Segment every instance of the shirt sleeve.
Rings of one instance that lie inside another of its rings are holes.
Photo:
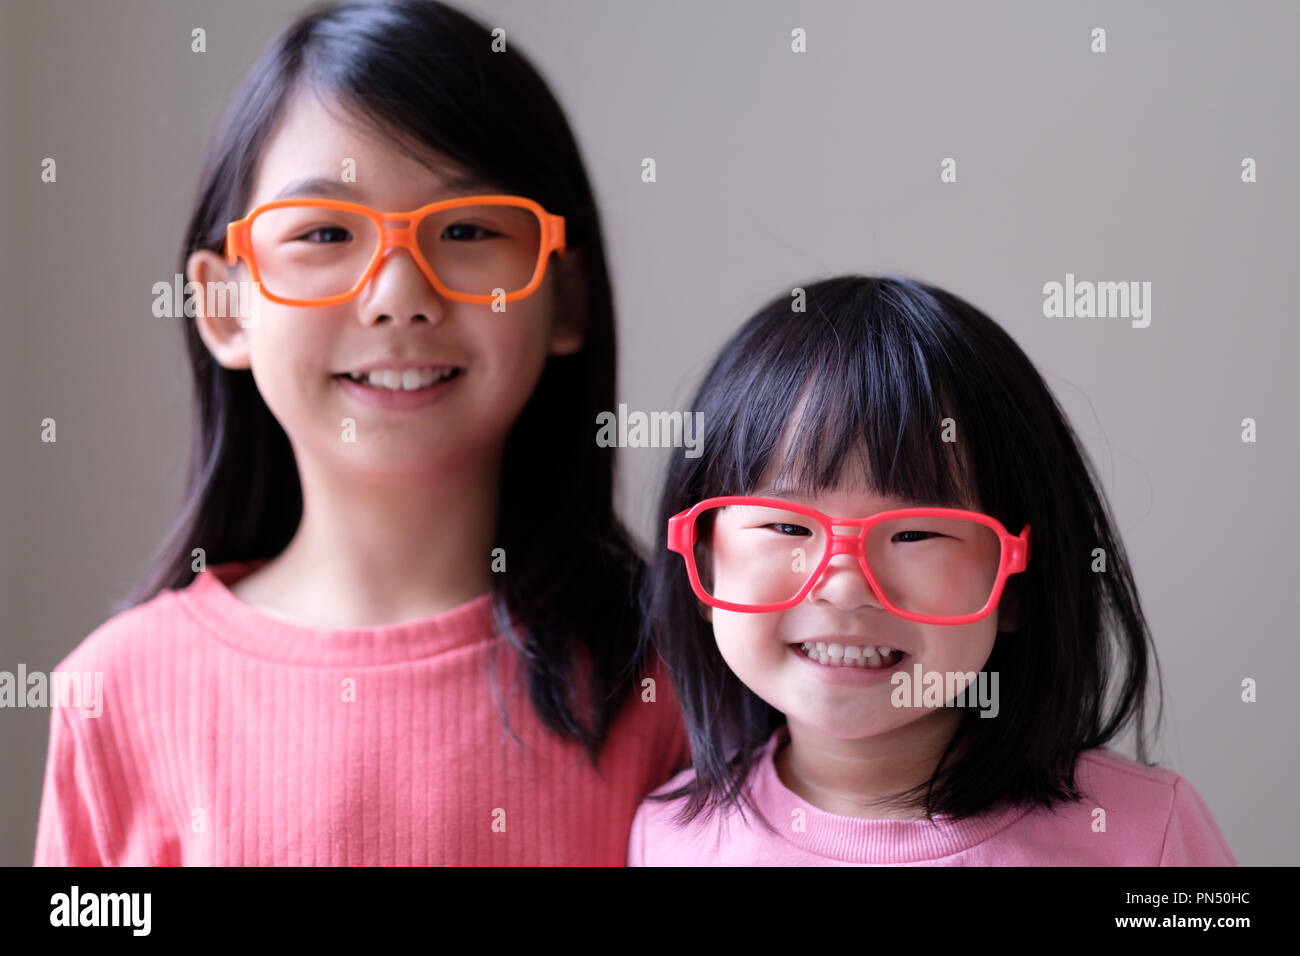
[[[1190,783],[1180,777],[1175,784],[1171,814],[1166,828],[1158,866],[1239,866],[1201,796]]]
[[[104,816],[99,808],[87,751],[80,743],[65,708],[56,706],[51,709],[50,737],[35,847],[34,866],[103,866],[108,864],[102,839]]]

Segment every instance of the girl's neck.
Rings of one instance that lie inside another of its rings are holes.
[[[333,629],[367,628],[433,617],[490,591],[500,464],[499,455],[470,467],[463,463],[437,476],[419,476],[403,481],[368,482],[349,475],[346,481],[300,461],[304,514],[295,535],[283,552],[231,587],[241,600],[267,613],[303,626]]]
[[[884,799],[928,780],[961,721],[962,711],[954,708],[940,708],[900,728],[862,740],[838,740],[792,720],[788,725],[790,739],[773,755],[779,780],[789,789],[820,810],[837,815],[877,819],[915,820],[924,818],[923,812],[883,806]]]

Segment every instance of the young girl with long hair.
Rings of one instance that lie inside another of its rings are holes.
[[[37,864],[623,864],[630,821],[640,799],[688,761],[680,716],[659,664],[637,655],[635,595],[644,567],[613,509],[613,451],[593,441],[596,414],[614,406],[615,340],[612,297],[593,192],[562,110],[512,37],[503,51],[485,26],[435,1],[393,0],[316,9],[290,26],[261,57],[230,106],[211,146],[181,256],[186,275],[203,289],[255,290],[227,310],[201,294],[182,325],[195,383],[194,441],[184,510],[131,604],[89,636],[59,669],[104,672],[104,712],[97,720],[55,710],[36,849]]]

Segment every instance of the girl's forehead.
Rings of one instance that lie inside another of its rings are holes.
[[[473,173],[428,148],[413,146],[366,124],[339,102],[323,102],[311,89],[301,87],[286,104],[283,115],[264,145],[255,176],[249,208],[281,198],[318,197],[359,202],[385,209],[411,207],[453,195],[469,195],[483,190]]]

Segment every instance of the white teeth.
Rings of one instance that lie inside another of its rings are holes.
[[[451,377],[455,370],[451,367],[421,367],[402,370],[386,369],[379,369],[366,372],[353,372],[347,374],[352,380],[375,387],[393,390],[414,390],[426,387]]]
[[[798,647],[810,658],[824,665],[870,669],[881,669],[892,663],[896,663],[901,653],[884,646],[861,646],[819,642],[804,642]]]

